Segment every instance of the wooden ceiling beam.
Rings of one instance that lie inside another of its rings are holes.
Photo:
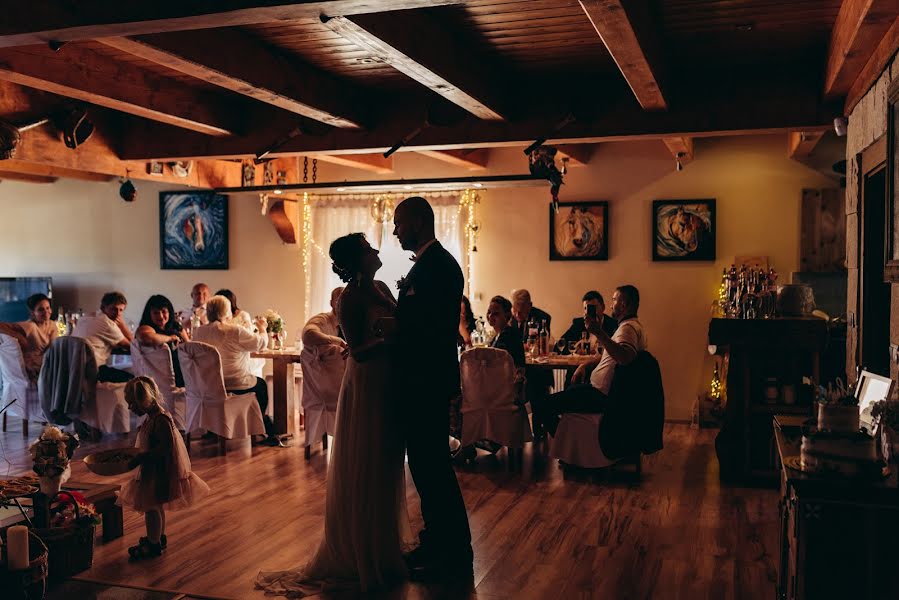
[[[693,137],[675,136],[673,137],[665,137],[661,139],[674,158],[684,164],[692,161],[694,157],[693,146]]]
[[[560,160],[568,158],[567,163],[569,167],[575,167],[586,166],[589,162],[595,149],[593,145],[589,144],[567,144],[556,146],[557,156]]]
[[[363,170],[378,174],[388,174],[394,172],[394,166],[393,157],[384,158],[382,154],[377,153],[367,154],[354,154],[334,155],[314,153],[307,156],[325,162]]]
[[[404,145],[403,151],[436,150],[460,150],[473,148],[524,147],[536,139],[548,137],[547,144],[585,144],[619,140],[773,133],[784,133],[790,130],[813,131],[831,128],[833,119],[841,113],[842,105],[821,100],[820,81],[813,77],[803,78],[792,75],[778,80],[749,80],[737,77],[723,85],[706,88],[691,87],[674,108],[664,112],[645,112],[635,103],[625,103],[587,120],[579,120],[548,136],[558,125],[558,116],[529,115],[513,123],[485,121],[471,117],[451,127],[428,127]],[[123,125],[122,156],[131,159],[168,158],[237,158],[251,156],[291,129],[291,122],[273,119],[244,138],[211,138],[157,124],[126,117],[129,123]],[[399,105],[376,129],[369,131],[333,129],[321,135],[299,135],[274,152],[272,156],[319,153],[333,155],[384,152],[422,123],[416,105]],[[758,102],[760,96],[771,101]]]
[[[489,156],[489,150],[485,148],[473,148],[475,149],[455,150],[425,150],[417,152],[428,157],[473,171],[481,171],[486,170]]]
[[[791,131],[788,135],[788,156],[792,159],[800,159],[809,157],[825,133],[821,131]]]
[[[385,14],[358,15],[352,19],[339,16],[323,16],[322,21],[330,30],[370,53],[377,61],[388,64],[432,91],[481,119],[503,121],[504,96],[496,82],[498,75],[485,66],[484,58],[477,56],[432,15],[401,11]]]
[[[858,77],[899,14],[899,0],[843,0],[836,21],[832,30],[826,66],[824,94],[826,98],[838,98],[846,95]]]
[[[445,5],[466,4],[474,0],[335,0],[325,1],[303,0],[290,2],[274,0],[182,0],[178,2],[134,2],[115,0],[101,0],[89,3],[75,3],[65,0],[50,0],[32,3],[27,10],[8,10],[0,22],[0,47],[5,47],[47,43],[51,41],[69,41],[226,27],[305,19],[316,19],[323,14],[342,16],[423,8]]]
[[[843,113],[848,116],[859,102],[881,76],[899,49],[899,17],[897,17],[851,86],[847,94]]]
[[[66,45],[57,53],[44,46],[0,50],[0,79],[89,103],[213,136],[227,136],[236,132],[236,124],[219,109],[220,101],[215,97],[188,89],[182,83],[146,72],[128,63],[118,61],[77,45]]]
[[[116,37],[97,40],[109,46],[251,98],[335,127],[358,128],[363,120],[354,98],[357,94],[354,89],[323,72],[291,60],[238,30],[220,29],[216,30],[183,32],[134,38]]]
[[[53,178],[61,178],[74,179],[92,182],[107,182],[114,179],[113,175],[105,174],[35,163],[30,163],[14,159],[0,160],[0,168],[7,172],[11,172],[26,175],[35,175]]]
[[[58,178],[54,177],[7,171],[5,170],[0,170],[0,180],[13,180],[23,182],[45,184],[54,183]]]
[[[646,111],[667,110],[668,104],[659,85],[659,65],[657,60],[656,43],[650,34],[650,23],[641,2],[634,2],[626,0],[578,0],[581,6],[633,92],[641,107]]]

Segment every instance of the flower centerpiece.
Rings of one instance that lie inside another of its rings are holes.
[[[285,331],[285,325],[283,319],[278,312],[268,308],[263,315],[267,323],[266,330],[269,335],[269,348],[274,349],[279,349],[283,348],[283,343]]]
[[[67,481],[71,473],[70,466],[70,461],[79,443],[77,435],[66,433],[54,426],[46,426],[36,441],[30,445],[29,449],[33,462],[33,470],[38,476],[41,492],[52,498],[57,494],[62,484]]]
[[[57,500],[51,508],[50,527],[66,527],[76,525],[96,525],[100,523],[100,518],[93,504],[87,501],[82,494],[74,491],[67,491],[58,495]]]

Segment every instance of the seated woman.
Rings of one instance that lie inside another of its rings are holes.
[[[222,296],[228,299],[231,303],[232,317],[232,323],[236,324],[252,332],[254,327],[250,314],[239,308],[236,301],[236,296],[230,289],[221,289],[214,295]]]
[[[135,334],[140,343],[150,346],[156,346],[167,345],[171,351],[173,368],[176,387],[183,387],[184,383],[179,360],[177,354],[177,347],[180,342],[190,341],[188,333],[174,316],[174,310],[171,301],[163,295],[153,295],[148,300],[145,305],[140,322]]]
[[[19,323],[25,335],[26,345],[23,352],[24,363],[27,375],[32,381],[36,381],[41,368],[44,353],[53,341],[57,338],[59,333],[56,323],[51,320],[52,310],[49,298],[45,295],[39,293],[31,296],[27,299],[26,304],[30,312],[30,319]]]
[[[511,355],[515,368],[524,369],[525,365],[525,355],[520,333],[510,325],[512,303],[502,296],[495,296],[490,301],[487,313],[487,322],[497,333],[490,346],[505,350]]]
[[[217,295],[208,300],[206,307],[209,323],[196,329],[193,340],[213,345],[220,353],[224,383],[227,391],[232,394],[255,393],[262,413],[267,437],[265,444],[273,446],[283,445],[274,434],[274,425],[270,417],[265,414],[268,404],[268,390],[265,380],[252,373],[251,352],[263,350],[267,344],[266,319],[258,317],[255,324],[260,333],[254,333],[231,322],[231,303],[226,297]]]
[[[462,351],[472,347],[472,333],[476,327],[476,323],[469,299],[464,294],[461,299],[460,310],[460,318],[457,339],[457,344]]]

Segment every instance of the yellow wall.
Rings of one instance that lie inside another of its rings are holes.
[[[571,169],[561,193],[563,201],[609,200],[610,204],[610,260],[603,262],[549,262],[548,257],[548,187],[487,190],[479,212],[483,228],[474,262],[475,310],[483,315],[486,299],[518,287],[530,288],[535,304],[553,314],[556,335],[580,312],[580,298],[585,290],[597,288],[608,298],[617,284],[632,283],[642,291],[641,319],[645,322],[652,350],[662,365],[669,419],[688,419],[693,401],[707,377],[703,372],[709,311],[724,266],[738,254],[766,254],[783,279],[799,265],[799,210],[802,187],[835,187],[835,182],[786,157],[786,136],[698,139],[695,161],[676,173],[671,156],[658,140],[600,145],[588,166]],[[117,198],[117,185],[64,181],[45,186],[4,181],[0,186],[0,275],[51,275],[65,306],[92,308],[106,289],[119,288],[131,299],[127,317],[137,320],[145,299],[152,293],[168,294],[178,308],[188,304],[190,285],[201,279],[214,288],[229,286],[237,293],[241,305],[253,314],[270,307],[281,310],[292,332],[303,323],[303,286],[299,248],[282,245],[253,195],[231,196],[231,271],[159,271],[158,191],[172,187],[139,183],[139,200],[128,205]],[[655,263],[651,262],[650,221],[652,199],[717,198],[718,260],[713,263]],[[419,155],[399,152],[395,166],[400,177],[470,175],[467,171]],[[489,174],[523,173],[528,167],[521,149],[493,150]],[[364,172],[319,164],[319,180],[374,179]]]

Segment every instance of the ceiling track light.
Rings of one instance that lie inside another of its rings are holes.
[[[680,172],[684,169],[682,159],[687,156],[685,152],[680,151],[676,153],[676,171]]]

